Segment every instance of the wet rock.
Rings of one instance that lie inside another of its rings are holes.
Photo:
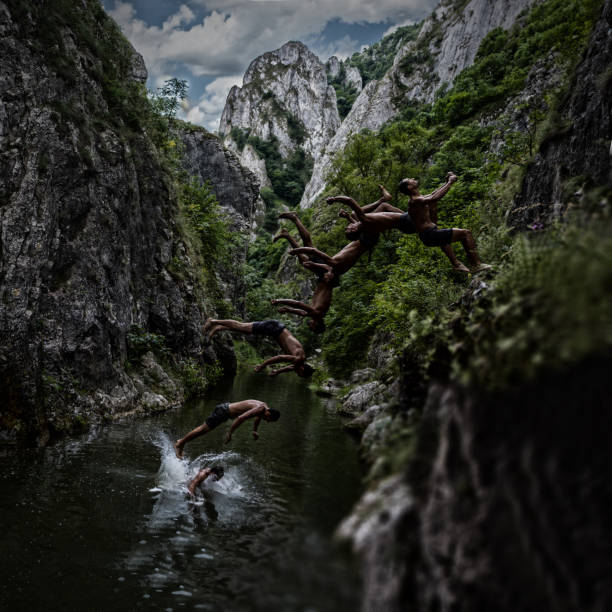
[[[351,374],[350,382],[353,384],[366,382],[370,381],[374,378],[376,373],[373,368],[364,368],[364,369],[353,371]]]
[[[416,520],[414,513],[414,501],[409,488],[401,476],[394,476],[382,481],[373,489],[367,491],[347,518],[340,525],[336,534],[339,539],[349,541],[354,551],[360,558],[365,576],[362,609],[390,612],[399,612],[406,609],[403,604],[406,584],[410,582],[410,575],[413,570],[412,562],[414,547],[406,537],[398,540],[397,533],[406,534],[413,531]]]
[[[383,407],[377,405],[373,405],[368,408],[361,414],[344,425],[344,428],[348,430],[359,434],[363,433],[366,429],[383,410]]]
[[[370,406],[380,401],[383,397],[386,390],[386,386],[378,381],[373,381],[353,388],[342,400],[342,404],[338,411],[342,415],[355,417],[362,413]]]

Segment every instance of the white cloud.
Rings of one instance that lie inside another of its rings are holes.
[[[391,34],[401,27],[413,25],[417,22],[416,21],[411,19],[408,19],[401,23],[396,24],[387,29],[383,34],[381,38],[387,36]]]
[[[234,75],[236,76],[223,77],[216,79],[206,86],[205,91],[197,103],[183,108],[183,115],[186,120],[205,127],[210,131],[215,131],[218,129],[219,119],[224,107],[229,90],[235,85],[241,85],[242,81],[242,75]]]
[[[115,7],[110,13],[133,45],[143,56],[153,82],[164,82],[166,75],[187,68],[195,77],[214,76],[232,79],[226,75],[243,74],[251,61],[264,52],[276,49],[289,40],[303,40],[324,60],[334,54],[344,58],[357,50],[358,42],[346,36],[332,43],[321,42],[320,35],[330,20],[340,19],[346,23],[379,23],[386,20],[406,22],[409,17],[422,18],[436,4],[437,0],[315,0],[184,0],[191,4],[204,6],[208,14],[203,20],[197,20],[194,11],[186,4],[182,4],[177,12],[169,17],[161,26],[150,26],[136,16],[135,9],[130,3],[116,0]],[[219,78],[215,83],[222,83],[224,79]]]

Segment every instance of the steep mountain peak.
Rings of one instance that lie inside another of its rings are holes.
[[[301,42],[290,41],[278,49],[266,53],[253,60],[245,74],[242,87],[234,87],[229,93],[220,123],[219,131],[223,136],[225,145],[242,155],[241,162],[258,175],[264,184],[268,180],[261,173],[261,162],[270,147],[284,160],[297,153],[302,153],[316,160],[341,123],[337,108],[335,91],[328,83],[325,64]],[[257,149],[259,144],[260,157],[253,155],[254,151],[244,146],[247,141]]]

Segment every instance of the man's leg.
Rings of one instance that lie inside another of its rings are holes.
[[[273,242],[275,242],[281,238],[283,238],[288,241],[292,248],[299,248],[299,245],[292,235],[284,228],[282,228],[273,239]],[[301,264],[303,264],[310,260],[307,256],[303,254],[298,254],[297,256]]]
[[[204,327],[205,334],[208,331],[209,338],[212,338],[217,331],[224,330],[234,331],[239,333],[248,334],[252,333],[252,323],[249,322],[245,323],[234,320],[224,320],[208,319]]]
[[[469,273],[469,269],[461,262],[457,258],[453,248],[450,244],[439,247],[442,251],[447,257],[451,263],[454,269],[461,272]]]
[[[333,280],[334,274],[333,268],[329,265],[308,260],[302,264],[304,268],[315,273],[315,274],[319,275],[319,270],[324,272],[323,280],[326,282],[330,282]]]
[[[403,214],[405,211],[397,207],[392,205],[385,201],[377,205],[375,209],[369,212],[375,213],[384,212],[398,213]]]
[[[295,212],[283,212],[278,215],[279,219],[286,219],[290,220],[295,224],[302,239],[304,246],[309,247],[313,247],[312,240],[310,234],[301,221]]]
[[[188,442],[210,431],[209,425],[205,421],[203,424],[189,432],[187,435],[180,439],[175,442],[174,447],[177,458],[182,458],[184,445]]]
[[[310,316],[309,313],[304,310],[286,306],[281,306],[276,310],[280,313],[292,314],[304,317]]]
[[[481,269],[487,269],[491,267],[490,265],[482,263],[477,252],[475,241],[470,230],[457,228],[453,228],[452,233],[452,242],[460,241],[464,248],[469,262],[474,268]]]

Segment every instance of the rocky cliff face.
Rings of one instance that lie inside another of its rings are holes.
[[[607,436],[611,422],[605,399],[610,393],[607,371],[611,364],[609,359],[597,359],[575,368],[569,376],[559,374],[542,377],[537,383],[495,396],[485,396],[436,382],[429,389],[417,447],[409,471],[383,481],[366,495],[340,529],[340,535],[349,536],[363,560],[366,576],[364,610],[534,610],[605,610],[611,605],[612,591],[607,578],[611,535],[608,517],[612,502]]]
[[[534,222],[546,223],[559,217],[566,209],[569,202],[580,198],[584,192],[596,186],[612,182],[612,69],[612,3],[607,1],[604,5],[601,17],[595,28],[585,56],[577,70],[554,120],[533,162],[528,167],[521,192],[516,198],[509,220],[514,227],[521,227]]]
[[[244,288],[243,279],[235,272],[245,260],[249,237],[253,235],[256,228],[258,217],[263,214],[261,199],[259,195],[260,183],[258,177],[240,163],[236,155],[222,145],[217,137],[200,128],[184,124],[180,128],[179,137],[183,145],[183,166],[190,176],[196,178],[199,183],[208,183],[216,197],[228,221],[232,233],[243,237],[242,243],[233,245],[229,264],[221,262],[217,271],[222,284],[222,289],[225,299],[240,312]]]
[[[236,151],[238,147],[231,135],[232,129],[237,128],[266,141],[277,139],[281,156],[286,157],[299,147],[316,160],[340,124],[334,90],[327,82],[325,65],[301,42],[288,42],[279,49],[262,55],[253,61],[245,74],[242,87],[234,87],[229,93],[219,126],[219,132],[224,135],[225,144]],[[242,152],[241,162],[259,176],[263,185],[266,180],[261,171],[261,159],[254,155],[254,151]]]
[[[205,292],[176,218],[178,207],[171,180],[157,150],[144,131],[138,104],[143,100],[144,64],[96,1],[39,6],[38,2],[0,2],[0,393],[2,435],[13,438],[25,435],[44,441],[51,435],[130,410],[164,409],[182,400],[182,387],[169,364],[160,365],[154,351],[161,348],[177,354],[176,368],[187,358],[199,362],[203,344],[200,326],[214,305]],[[231,350],[217,344],[218,354],[209,347],[204,357],[209,362],[220,359],[230,371],[235,362]],[[136,359],[133,349],[154,350]]]
[[[355,101],[351,110],[321,156],[315,162],[311,180],[307,185],[300,203],[301,208],[309,208],[325,188],[325,178],[334,155],[345,146],[350,136],[365,128],[376,131],[386,122],[397,115],[403,105],[412,101],[431,102],[437,89],[445,83],[450,83],[462,70],[473,62],[479,46],[486,34],[497,27],[508,28],[513,24],[521,11],[533,4],[535,0],[471,0],[467,3],[454,0],[443,0],[429,18],[423,22],[418,39],[405,45],[399,49],[392,67],[380,80],[369,82]]]
[[[600,350],[565,370],[542,371],[535,382],[523,382],[493,394],[435,379],[422,394],[407,354],[400,365],[398,404],[388,404],[390,389],[371,379],[355,389],[344,401],[357,406],[359,414],[349,426],[363,432],[362,447],[375,478],[393,431],[411,427],[415,401],[424,405],[417,436],[407,443],[403,470],[373,486],[338,530],[341,536],[349,539],[362,559],[365,578],[364,610],[407,610],[605,610],[611,606],[612,590],[608,582],[611,529],[608,518],[612,505],[610,448],[604,432],[609,430],[610,350]],[[611,185],[609,152],[610,136],[609,78],[612,1],[607,0],[559,113],[567,128],[548,140],[526,173],[519,202],[534,201],[535,207],[516,207],[513,214],[524,220],[549,219],[566,203],[554,194],[562,192],[557,169],[568,177],[580,176],[582,185],[609,194]],[[536,65],[529,82],[552,80]],[[601,286],[601,297],[605,300],[610,286]],[[605,211],[596,197],[596,208]]]

